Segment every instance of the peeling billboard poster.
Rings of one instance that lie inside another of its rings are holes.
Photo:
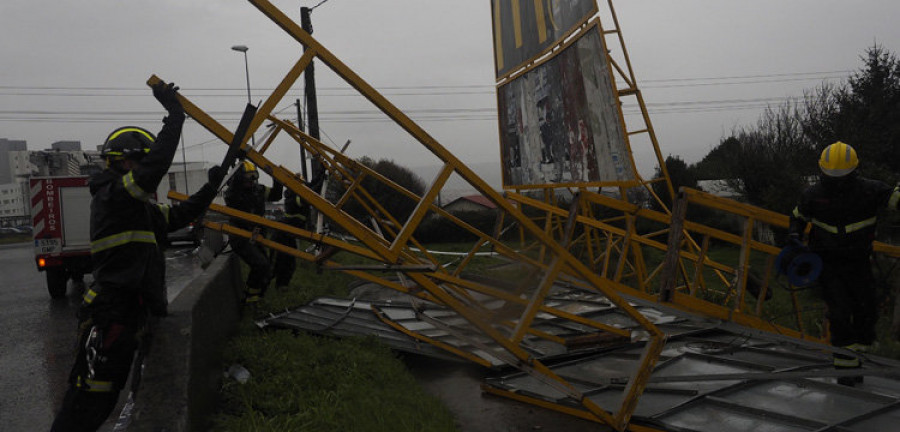
[[[615,94],[605,48],[598,25],[581,35],[578,40],[535,68],[498,88],[498,109],[504,188],[510,188],[562,184],[595,185],[601,183],[626,182],[635,180],[634,168],[622,129],[621,114]]]
[[[501,78],[559,43],[576,28],[584,23],[598,11],[596,0],[492,0],[492,7],[496,78]]]

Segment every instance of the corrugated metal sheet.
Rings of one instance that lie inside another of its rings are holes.
[[[831,352],[825,346],[725,324],[648,305],[636,304],[641,313],[669,335],[661,358],[637,406],[631,422],[663,430],[684,431],[895,431],[900,419],[900,362],[868,355],[861,371],[837,371],[831,367]],[[374,335],[396,350],[446,359],[462,359],[453,350],[473,355],[489,366],[504,366],[504,350],[451,310],[419,300],[373,302],[322,297],[298,309],[260,321],[260,325],[295,329],[333,336]],[[622,404],[623,391],[638,362],[644,344],[640,340],[592,339],[596,329],[546,314],[539,314],[533,327],[571,342],[586,337],[591,343],[562,345],[530,335],[521,343],[555,373],[569,381],[591,401],[612,412]],[[557,388],[521,371],[488,379],[485,383],[487,391],[553,409],[578,410],[579,404]],[[547,303],[580,316],[622,328],[634,327],[634,323],[598,294],[561,288]],[[864,382],[852,388],[837,384],[838,377],[857,373],[865,375]],[[502,307],[488,302],[485,307]]]
[[[400,351],[426,355],[439,358],[457,361],[462,359],[438,348],[397,331],[381,321],[373,312],[371,302],[324,297],[315,300],[295,310],[271,316],[256,323],[261,328],[270,327],[300,330],[323,335],[340,337],[357,336],[375,336],[392,348]]]

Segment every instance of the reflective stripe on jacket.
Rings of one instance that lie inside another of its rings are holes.
[[[809,244],[813,250],[822,253],[834,252],[843,253],[870,252],[874,238],[878,211],[886,206],[895,209],[900,201],[900,190],[893,188],[879,181],[854,176],[838,181],[828,179],[817,183],[806,190],[791,216],[791,232],[802,232],[807,223],[811,224]]]

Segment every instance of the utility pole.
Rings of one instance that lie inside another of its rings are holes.
[[[305,148],[301,145],[300,149],[301,159],[301,175],[305,181],[309,181],[307,169],[306,158],[306,153]],[[297,119],[297,123],[299,131],[304,131],[304,125],[302,112],[301,107],[300,99],[296,99]]]
[[[304,80],[306,103],[308,134],[317,140],[320,140],[316,92],[313,61],[311,61],[304,72]],[[301,7],[301,25],[302,29],[311,35],[313,31],[311,20],[311,8],[307,7]],[[325,170],[320,161],[314,159],[311,163],[311,174],[313,178],[317,178]],[[308,49],[304,45],[304,52]],[[304,176],[307,181],[311,180]]]

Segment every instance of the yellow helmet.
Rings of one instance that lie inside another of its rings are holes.
[[[259,175],[257,168],[252,162],[248,161],[242,161],[238,171],[240,175],[247,179],[254,180],[258,179]]]
[[[833,177],[842,177],[847,175],[854,171],[857,167],[859,162],[856,151],[848,144],[838,141],[825,148],[821,154],[819,161],[819,166],[821,170],[826,176]]]
[[[256,166],[251,162],[249,161],[243,161],[242,164],[242,168],[245,173],[256,172],[257,170]]]

